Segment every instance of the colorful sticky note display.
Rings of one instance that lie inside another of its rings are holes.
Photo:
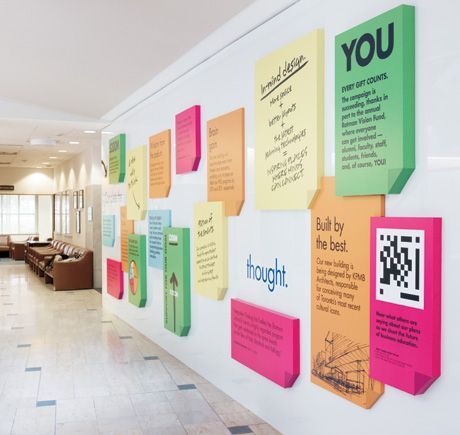
[[[231,354],[232,358],[272,381],[285,388],[292,387],[300,372],[300,356],[299,319],[237,299],[231,299]]]
[[[149,210],[148,215],[148,260],[149,266],[155,268],[163,270],[163,260],[164,240],[163,231],[165,227],[171,227],[171,210]]]
[[[415,168],[415,31],[414,6],[402,5],[336,36],[335,47],[335,73],[336,119],[335,123],[336,189],[337,194],[346,196],[357,195],[400,193]]]
[[[370,378],[369,369],[369,324],[370,308],[369,304],[370,220],[371,216],[382,216],[384,212],[384,197],[379,195],[369,196],[339,197],[335,195],[334,177],[324,177],[321,190],[312,207],[311,220],[311,381],[316,384],[364,408],[370,408],[384,392],[383,384]]]
[[[140,146],[128,152],[128,178],[127,202],[128,218],[134,220],[141,220],[145,219],[147,207],[147,155],[146,146]]]
[[[109,144],[109,184],[115,184],[124,182],[126,170],[126,139],[125,134],[120,134],[110,139]]]
[[[200,203],[194,205],[194,224],[193,229],[194,237],[195,291],[199,294],[215,300],[223,300],[228,286],[228,256],[227,233],[227,218],[225,215],[224,202],[206,202]]]
[[[440,358],[441,336],[441,278],[442,222],[441,218],[382,218],[371,218],[371,318],[370,345],[371,356],[370,375],[374,378],[387,384],[414,395],[424,393],[441,374]]]
[[[103,245],[109,247],[113,247],[115,242],[115,216],[113,215],[104,215],[103,218],[102,227],[102,231]]]
[[[150,137],[149,142],[149,179],[150,183],[149,198],[163,198],[168,197],[171,186],[171,131],[170,129]]]
[[[122,267],[124,272],[129,272],[128,257],[128,238],[129,234],[134,233],[134,222],[127,218],[127,207],[124,206],[120,208],[120,255],[122,263]]]
[[[146,262],[146,235],[130,234],[128,238],[128,260],[129,266],[128,279],[130,292],[129,293],[129,302],[138,307],[145,307],[147,298],[147,285]]]
[[[207,162],[208,170],[207,179],[208,201],[224,201],[225,205],[225,214],[228,216],[238,216],[245,201],[245,141],[244,118],[244,107],[236,110],[211,120],[207,122],[208,153]]]
[[[188,335],[191,325],[190,283],[190,232],[189,228],[181,228],[171,227],[164,229],[164,322],[165,328],[179,336],[184,336]]]
[[[107,293],[117,299],[122,299],[124,291],[124,281],[123,277],[122,262],[107,258],[106,263]]]
[[[201,107],[196,105],[176,115],[175,120],[176,159],[176,174],[181,174],[194,171],[198,169],[201,158]]]
[[[324,164],[324,34],[322,30],[316,30],[263,58],[256,63],[255,78],[255,200],[257,209],[304,209],[309,208],[319,188]]]

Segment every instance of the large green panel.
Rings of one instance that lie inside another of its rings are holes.
[[[336,118],[335,122],[336,194],[341,196],[400,193],[415,168],[415,40],[414,7],[402,5],[336,36],[335,47],[335,78]]]
[[[186,336],[190,330],[191,322],[190,287],[190,232],[189,228],[181,228],[172,227],[168,228],[164,228],[164,327],[179,336]]]
[[[129,288],[129,302],[138,307],[145,307],[147,296],[147,286],[146,263],[146,235],[130,234],[128,236],[128,242]]]
[[[115,184],[124,182],[126,170],[126,139],[125,134],[120,134],[110,139],[109,144],[109,184]]]

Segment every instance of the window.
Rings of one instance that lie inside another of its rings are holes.
[[[61,194],[59,193],[54,195],[54,231],[57,235],[61,233],[61,203],[60,198],[61,200]]]
[[[37,233],[37,205],[38,197],[35,195],[0,195],[0,234],[33,234]]]

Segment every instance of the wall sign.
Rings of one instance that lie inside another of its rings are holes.
[[[148,215],[148,262],[150,267],[152,267],[163,270],[163,257],[164,243],[163,228],[171,226],[171,210],[149,210]]]
[[[337,36],[335,44],[336,144],[335,148],[336,164],[336,191],[338,195],[359,195],[400,193],[415,168],[415,30],[414,7],[403,5],[384,13]]]
[[[225,214],[228,216],[238,216],[245,201],[245,141],[244,118],[244,107],[236,110],[211,120],[207,122],[208,153],[207,164],[208,168],[207,177],[208,201],[224,201],[225,205]]]
[[[120,134],[110,139],[109,144],[109,183],[112,184],[120,183],[124,182],[126,170],[126,138],[125,134]]]
[[[194,222],[193,227],[194,239],[195,291],[199,294],[215,300],[222,300],[225,296],[228,285],[228,256],[227,233],[227,219],[223,202],[207,202],[194,205]]]
[[[104,215],[103,217],[102,228],[102,233],[103,245],[109,247],[113,247],[115,242],[115,216],[113,215]]]
[[[181,174],[197,170],[201,159],[201,106],[196,105],[176,115],[175,119],[176,161],[176,174]]]
[[[321,190],[312,207],[311,220],[312,229],[311,236],[311,381],[316,384],[364,408],[370,408],[384,392],[384,385],[370,378],[369,371],[369,272],[370,216],[382,216],[384,209],[384,196],[336,197],[333,177],[324,177]]]
[[[149,138],[149,153],[150,157],[149,162],[149,177],[150,183],[149,198],[161,198],[168,197],[171,186],[171,131],[169,129]]]
[[[117,299],[122,299],[124,291],[124,281],[123,276],[122,263],[113,259],[107,258],[106,262],[107,284],[107,292],[112,296]]]
[[[371,358],[370,373],[373,378],[412,394],[423,394],[441,374],[440,360],[441,326],[441,259],[442,245],[441,228],[442,222],[441,218],[371,218],[371,326],[370,342]]]
[[[231,299],[231,352],[232,358],[281,386],[285,388],[291,387],[299,375],[300,369],[299,319],[246,302],[239,299]]]
[[[190,232],[189,228],[182,228],[170,227],[164,229],[164,324],[165,328],[179,336],[184,336],[188,335],[191,325],[190,284]]]
[[[128,257],[128,238],[129,234],[134,233],[134,221],[127,219],[127,207],[120,207],[120,256],[122,263],[122,267],[124,272],[129,272]]]
[[[316,30],[258,61],[256,65],[255,102],[255,199],[257,209],[305,209],[309,207],[317,192],[323,172],[324,150],[324,34],[322,30]]]
[[[144,145],[128,151],[128,174],[127,181],[128,185],[127,198],[127,202],[128,218],[134,220],[141,220],[145,219],[147,207],[147,184],[146,167],[147,163],[146,148]]]
[[[147,296],[147,285],[146,262],[146,235],[130,234],[128,237],[128,257],[129,269],[128,276],[130,293],[129,291],[129,302],[138,307],[145,307]]]

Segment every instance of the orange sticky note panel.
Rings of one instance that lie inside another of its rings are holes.
[[[163,198],[168,197],[171,186],[171,130],[169,129],[158,134],[151,136],[149,140],[149,182],[150,186],[149,193],[149,198]]]
[[[370,278],[370,217],[384,215],[384,197],[379,195],[369,196],[339,197],[335,196],[335,181],[333,177],[323,177],[321,190],[313,205],[311,214],[311,381],[316,384],[364,408],[370,408],[384,392],[384,384],[369,378]]]
[[[207,173],[208,195],[208,201],[223,201],[225,206],[225,216],[235,216],[239,215],[245,200],[245,142],[244,119],[244,107],[208,121],[207,126],[207,137],[208,157],[207,161],[208,169]]]
[[[128,264],[128,235],[134,233],[134,221],[127,218],[127,207],[125,206],[120,208],[120,244],[121,254],[122,268],[124,272],[128,272],[129,269]]]

